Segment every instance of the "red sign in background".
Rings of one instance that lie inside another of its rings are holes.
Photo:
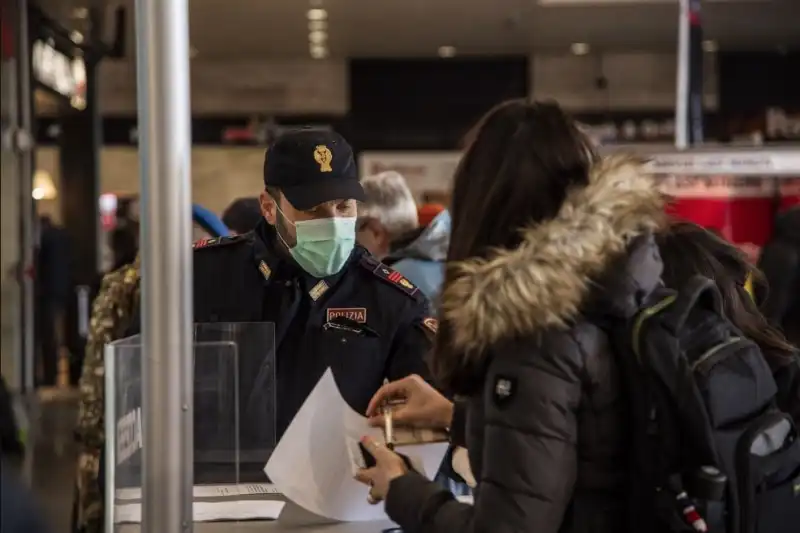
[[[760,249],[771,237],[775,218],[777,213],[791,206],[800,204],[800,178],[770,178],[721,176],[691,177],[687,176],[662,177],[661,186],[674,199],[669,211],[676,216],[686,219],[718,232],[751,255],[756,255]]]

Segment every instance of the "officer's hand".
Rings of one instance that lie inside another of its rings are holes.
[[[413,375],[385,385],[373,396],[366,413],[370,420],[370,424],[380,427],[384,424],[382,409],[388,402],[393,402],[392,410],[394,422],[400,425],[434,429],[444,429],[450,426],[453,414],[453,404],[419,376]],[[403,401],[398,406],[393,403],[398,400]]]

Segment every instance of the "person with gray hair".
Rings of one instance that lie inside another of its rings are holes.
[[[376,258],[381,259],[390,254],[392,243],[416,229],[419,223],[416,202],[403,176],[395,171],[385,171],[362,179],[361,183],[365,194],[365,199],[359,206],[358,212],[357,235],[358,242],[369,250]]]

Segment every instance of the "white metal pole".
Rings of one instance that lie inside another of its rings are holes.
[[[115,359],[117,351],[110,343],[104,346],[104,372],[105,394],[104,398],[105,442],[105,457],[104,472],[105,476],[104,497],[104,532],[115,532],[116,490],[116,428],[117,414],[116,399],[117,393],[115,389],[117,373]]]
[[[190,86],[189,63],[188,0],[136,0],[138,115],[142,203],[142,276],[143,292],[142,315],[143,350],[143,531],[150,533],[177,533],[192,531],[193,440],[192,419],[192,329],[191,172]]]
[[[677,64],[676,100],[675,119],[675,144],[678,149],[684,149],[688,147],[689,123],[689,101],[690,79],[689,75],[690,61],[690,35],[689,31],[690,19],[690,0],[680,0],[679,5],[678,45]]]

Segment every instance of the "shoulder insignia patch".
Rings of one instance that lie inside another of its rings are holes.
[[[430,331],[435,334],[438,332],[438,320],[432,317],[428,317],[422,320],[422,325]]]
[[[315,284],[309,292],[310,297],[316,302],[325,292],[327,292],[330,287],[324,280],[320,280],[317,284]]]
[[[265,261],[261,260],[258,267],[264,279],[268,281],[270,279],[272,271]]]
[[[230,236],[204,239],[200,239],[193,244],[193,249],[197,250],[209,248],[215,248],[220,246],[243,242],[243,235],[237,235],[235,236]]]
[[[390,268],[374,258],[366,255],[361,261],[361,265],[368,269],[376,276],[406,293],[411,296],[418,296],[419,289],[400,273]]]

